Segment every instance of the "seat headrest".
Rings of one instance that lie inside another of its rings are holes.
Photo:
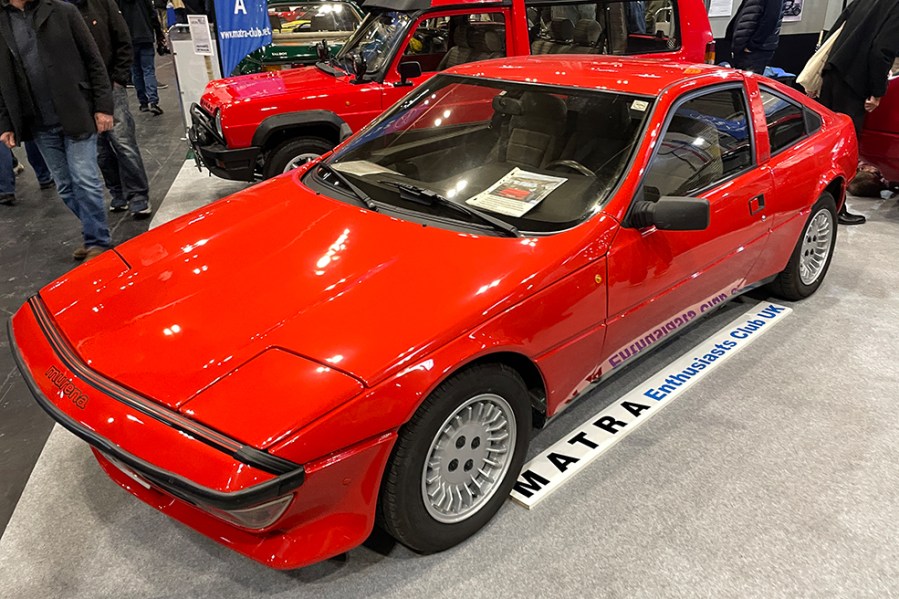
[[[574,28],[573,37],[574,43],[581,46],[596,46],[602,31],[601,25],[596,21],[589,19],[580,19]]]
[[[470,48],[469,41],[469,36],[472,29],[466,17],[463,17],[454,24],[453,35],[453,45],[465,48]]]
[[[495,96],[492,102],[492,106],[495,112],[501,114],[511,116],[521,115],[524,112],[522,104],[520,100],[501,94],[496,96]]]
[[[565,102],[558,97],[542,92],[526,92],[522,94],[520,101],[524,115],[535,115],[544,120],[549,120],[564,124],[566,118],[567,108]]]
[[[572,39],[574,31],[574,25],[568,18],[554,18],[550,25],[551,36],[553,41],[566,42]]]
[[[484,43],[490,53],[497,53],[503,51],[504,45],[504,31],[497,29],[486,30],[484,37]]]

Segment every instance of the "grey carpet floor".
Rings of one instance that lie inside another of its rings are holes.
[[[56,427],[0,543],[0,597],[453,597],[899,597],[899,407],[899,292],[899,202],[854,200],[853,207],[872,218],[866,226],[840,229],[837,254],[827,281],[812,299],[792,305],[795,313],[695,386],[530,512],[508,502],[489,526],[471,540],[443,554],[420,557],[378,535],[344,557],[292,572],[271,571],[223,548],[133,499],[103,475],[84,444]],[[580,401],[532,439],[532,456],[747,308],[734,303]]]

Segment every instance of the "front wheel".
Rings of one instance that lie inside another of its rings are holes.
[[[382,482],[379,516],[382,526],[397,540],[415,551],[429,553],[445,550],[463,541],[483,527],[495,514],[508,496],[523,464],[531,430],[531,408],[527,388],[517,372],[505,365],[482,365],[469,368],[440,385],[424,402],[409,422],[401,429]]]
[[[771,291],[776,295],[787,300],[798,300],[808,297],[816,291],[822,282],[829,268],[835,247],[837,230],[837,217],[834,197],[829,193],[824,192],[813,207],[802,234],[798,241],[788,264],[771,285]]]
[[[317,137],[299,137],[282,143],[266,154],[263,170],[264,180],[295,169],[309,161],[317,158],[334,148],[333,142]]]

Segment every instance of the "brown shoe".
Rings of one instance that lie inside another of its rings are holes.
[[[86,249],[85,260],[87,261],[97,257],[103,253],[107,250],[107,248],[95,246],[92,246]]]
[[[72,255],[73,259],[80,261],[85,259],[87,255],[88,251],[86,247],[82,246],[75,249]]]

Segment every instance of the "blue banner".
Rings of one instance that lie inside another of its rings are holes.
[[[215,0],[215,8],[223,75],[228,77],[243,59],[254,50],[271,43],[272,35],[267,6],[267,0]]]

